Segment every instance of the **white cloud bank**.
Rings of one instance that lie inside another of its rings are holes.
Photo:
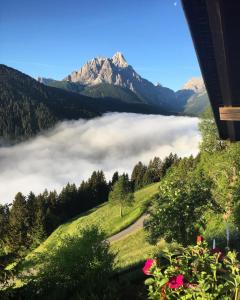
[[[46,187],[49,191],[55,189],[59,191],[67,182],[74,182],[78,185],[83,179],[87,179],[93,171],[102,169],[109,180],[115,170],[129,172],[136,163],[140,160],[146,163],[155,156],[163,158],[171,152],[176,153],[181,156],[197,155],[200,138],[197,128],[198,122],[197,118],[121,113],[112,113],[89,121],[83,120],[65,122],[58,124],[55,128],[28,141],[11,147],[0,148],[0,203],[11,202],[16,193],[20,191],[27,195],[31,189],[34,193],[41,193]]]

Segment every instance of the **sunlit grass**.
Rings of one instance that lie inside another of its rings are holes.
[[[143,228],[138,230],[119,240],[111,243],[111,250],[117,254],[116,259],[116,268],[126,268],[130,266],[145,260],[146,259],[153,256],[154,253],[164,248],[166,243],[162,240],[156,246],[148,243],[146,239],[146,234]]]

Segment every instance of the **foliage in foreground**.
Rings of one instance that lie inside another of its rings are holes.
[[[161,183],[159,191],[159,197],[154,202],[154,206],[152,210],[151,215],[145,226],[149,234],[149,238],[151,242],[156,242],[159,238],[163,238],[168,242],[176,241],[185,245],[193,242],[196,235],[198,235],[201,228],[205,226],[204,213],[207,209],[213,209],[217,210],[217,206],[212,197],[211,191],[212,185],[212,181],[200,171],[196,167],[196,159],[190,158],[181,160],[177,166],[173,170]]]
[[[191,299],[204,299],[209,300],[214,299],[225,300],[238,299],[238,295],[240,286],[240,274],[239,263],[236,252],[228,251],[225,256],[219,249],[209,250],[206,243],[199,242],[197,245],[181,248],[176,252],[165,250],[160,258],[147,261],[143,270],[146,275],[152,276],[144,282],[148,287],[148,291],[149,299],[157,300],[172,299],[180,299],[184,300]]]
[[[113,288],[110,279],[112,273],[115,255],[110,252],[109,244],[105,238],[105,234],[95,226],[82,230],[77,236],[66,236],[63,243],[57,248],[53,254],[48,254],[44,253],[41,258],[42,265],[37,273],[29,278],[28,274],[27,280],[31,279],[25,290],[27,299],[59,299],[113,299]]]

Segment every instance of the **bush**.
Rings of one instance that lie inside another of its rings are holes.
[[[105,239],[105,235],[96,227],[93,227],[82,230],[78,236],[66,236],[61,244],[53,254],[49,255],[45,255],[41,259],[44,263],[41,267],[37,275],[33,277],[27,288],[28,295],[28,299],[49,299],[53,300],[72,299],[112,299],[113,290],[110,278],[113,268],[114,254],[110,253],[109,248],[109,244]]]
[[[204,225],[204,212],[208,209],[215,209],[215,204],[212,198],[211,189],[212,183],[210,179],[205,176],[200,172],[189,172],[188,174],[186,170],[184,178],[181,171],[181,176],[168,176],[161,183],[159,191],[159,198],[154,201],[154,205],[149,219],[145,223],[145,228],[148,232],[149,236],[149,241],[152,243],[156,243],[159,238],[163,238],[170,243],[174,241],[186,245],[193,242],[196,236]]]

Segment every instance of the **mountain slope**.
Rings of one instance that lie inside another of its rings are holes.
[[[42,83],[48,86],[57,88],[64,89],[64,90],[76,93],[81,93],[84,89],[85,86],[80,84],[74,83],[67,81],[60,81],[47,78],[39,77],[37,78],[38,82]]]
[[[40,83],[28,76],[18,71],[4,65],[0,65],[0,136],[9,139],[23,138],[32,136],[41,130],[42,130],[52,127],[57,121],[67,119],[88,118],[93,117],[99,114],[89,106],[87,97],[63,91],[63,90],[48,87]]]
[[[210,105],[210,104],[206,89],[202,78],[198,78],[194,77],[184,84],[181,90],[177,91],[176,94],[177,97],[179,102],[183,106],[181,106],[184,114],[192,116],[198,116],[202,114],[206,108],[206,107]]]
[[[202,114],[205,111],[206,107],[210,105],[209,99],[207,93],[208,92],[204,92],[199,94],[198,93],[191,96],[187,101],[184,108],[184,113],[188,115],[198,116]]]
[[[100,83],[93,86],[85,86],[79,83],[76,83],[68,81],[58,81],[56,80],[43,78],[39,77],[38,81],[48,86],[64,89],[64,90],[76,93],[79,93],[83,95],[95,98],[110,98],[120,100],[124,102],[131,103],[143,103],[143,101],[138,98],[136,94],[129,89],[119,86],[106,83]]]
[[[105,83],[101,83],[93,86],[86,86],[81,92],[81,94],[95,98],[104,98],[109,97],[113,99],[117,99],[128,103],[145,103],[140,99],[138,98],[136,94],[129,89],[123,87]]]

